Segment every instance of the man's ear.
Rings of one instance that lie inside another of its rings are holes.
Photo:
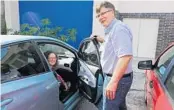
[[[113,9],[112,11],[114,18],[116,14],[116,13]]]

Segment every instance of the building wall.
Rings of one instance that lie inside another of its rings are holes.
[[[120,13],[173,13],[174,11],[174,1],[152,1],[148,0],[146,1],[119,1],[118,5],[119,3],[118,8]]]
[[[171,42],[174,41],[174,5],[174,1],[111,1],[115,6],[118,13],[119,19],[128,18],[136,18],[159,19],[159,25],[158,34],[156,56]],[[96,34],[104,37],[104,33],[103,28],[96,18],[96,12],[95,14],[96,5],[100,5],[101,1],[94,0],[93,2],[83,2],[81,3],[73,2],[72,1],[73,5],[70,3],[67,7],[65,2],[61,3],[56,7],[55,6],[47,8],[42,5],[38,4],[36,5],[36,9],[41,10],[43,14],[42,18],[43,17],[49,17],[46,15],[53,15],[51,19],[52,22],[53,20],[53,24],[60,25],[67,27],[78,27],[78,29],[77,44],[71,43],[69,43],[77,48],[80,41],[86,37],[90,36],[92,32],[92,34]],[[26,21],[26,19],[24,19],[24,13],[28,11],[32,11],[32,7],[33,5],[26,2],[27,4],[23,6],[19,5],[18,1],[5,1],[5,8],[7,27],[8,29],[19,30],[20,26],[20,23],[22,23]],[[49,9],[53,9],[56,11],[49,11]],[[19,9],[20,6],[24,8],[23,9]],[[40,12],[36,10],[36,14],[38,12]],[[67,22],[64,22],[65,18]]]
[[[149,58],[155,58],[156,48],[158,32],[159,24],[159,19],[137,18],[125,18],[124,17],[123,22],[129,26],[132,32],[133,36],[133,55],[134,57]]]
[[[52,22],[52,26],[60,26],[66,29],[74,28],[78,31],[77,32],[76,42],[69,41],[68,43],[76,48],[78,48],[78,47],[80,43],[85,37],[89,37],[91,35],[92,31],[92,25],[93,1],[20,1],[16,0],[18,1],[5,1],[5,11],[7,27],[8,29],[12,29],[17,32],[20,28],[20,24],[27,23],[33,25],[40,26],[41,24],[41,19],[47,18]]]
[[[88,37],[91,35],[92,31],[92,14],[93,10],[92,9],[93,5],[93,1],[20,1],[19,4],[20,20],[20,24],[27,23],[40,26],[41,22],[40,21],[41,19],[48,18],[51,22],[53,26],[60,26],[64,28],[65,29],[74,28],[78,31],[77,32],[76,42],[71,42],[73,41],[67,42],[71,45],[77,48],[82,40],[86,37]]]
[[[156,48],[156,52],[155,56],[158,56],[161,51],[171,42],[174,41],[174,1],[110,1],[115,5],[117,12],[118,10],[118,19],[122,20],[125,18],[131,18],[150,19],[159,19],[159,25],[157,43]],[[103,28],[96,18],[93,17],[93,30],[92,32],[101,36],[104,36],[104,33]],[[95,9],[96,7],[100,2],[94,0],[94,4],[93,15],[96,16]]]
[[[6,21],[7,29],[13,29],[13,31],[18,31],[20,27],[19,18],[19,8],[18,1],[7,1],[5,0],[5,17]]]
[[[170,42],[174,41],[174,13],[120,13],[120,19],[122,20],[124,18],[140,18],[145,19],[143,18],[150,19],[159,19],[158,37],[157,39],[156,52],[155,56],[157,57],[162,50],[164,50],[164,49]]]

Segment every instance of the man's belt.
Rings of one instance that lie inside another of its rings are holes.
[[[130,75],[134,72],[129,72],[131,73],[124,74],[123,77],[127,77],[132,76]],[[107,76],[112,77],[112,74],[106,74]]]

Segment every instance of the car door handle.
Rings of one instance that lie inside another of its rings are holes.
[[[13,100],[14,99],[6,99],[2,101],[1,102],[0,106],[2,107],[7,105],[11,103]]]
[[[153,81],[150,81],[149,84],[150,88],[153,88]]]
[[[83,77],[81,77],[82,80],[88,82],[88,79]]]

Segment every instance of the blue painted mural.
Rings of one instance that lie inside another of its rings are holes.
[[[19,1],[19,6],[20,20],[20,24],[27,23],[37,26],[40,26],[41,24],[40,20],[46,18],[48,18],[53,26],[60,26],[66,28],[75,28],[77,31],[76,42],[71,42],[73,41],[68,42],[68,43],[76,48],[78,48],[78,47],[80,43],[85,37],[89,37],[91,35],[92,31],[93,5],[93,1]]]

